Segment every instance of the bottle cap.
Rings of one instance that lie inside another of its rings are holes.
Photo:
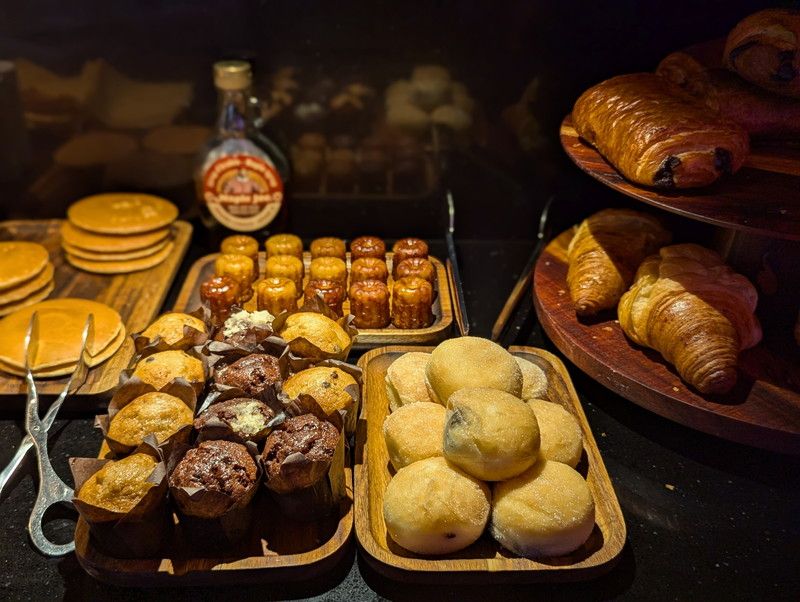
[[[214,64],[214,83],[217,88],[225,90],[242,90],[250,87],[252,80],[252,73],[250,63],[240,60],[230,60],[228,61],[219,61]]]

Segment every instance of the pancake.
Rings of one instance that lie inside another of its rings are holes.
[[[69,253],[66,254],[67,261],[76,268],[95,273],[104,274],[117,274],[133,272],[151,268],[159,264],[170,255],[174,247],[174,243],[170,242],[159,251],[146,257],[125,261],[93,261],[74,256]]]
[[[170,232],[170,228],[164,228],[141,234],[123,235],[114,235],[98,234],[81,229],[67,221],[63,221],[61,228],[62,241],[73,247],[96,253],[104,253],[129,252],[151,247],[167,238]]]
[[[54,270],[53,264],[48,262],[44,269],[36,276],[32,279],[16,287],[0,293],[0,306],[18,301],[30,296],[37,292],[39,292],[53,280]]]
[[[54,282],[51,280],[38,290],[23,299],[14,301],[0,306],[0,316],[5,316],[32,304],[42,301],[47,298],[54,289]]]
[[[64,251],[76,257],[87,260],[100,262],[115,261],[127,261],[135,259],[139,259],[150,256],[163,249],[170,241],[167,237],[165,239],[151,246],[142,249],[125,252],[115,253],[117,252],[99,253],[85,250],[79,247],[75,247],[66,242],[62,242],[62,247]]]
[[[24,368],[24,341],[31,317],[35,311],[39,311],[39,326],[40,338],[38,351],[33,366],[35,370],[50,368],[56,366],[75,363],[78,359],[82,331],[89,313],[95,315],[95,338],[90,350],[90,355],[97,357],[119,336],[120,329],[124,330],[120,316],[115,310],[99,302],[73,298],[49,299],[29,306],[0,319],[0,360],[6,364],[19,369]]]
[[[178,217],[177,207],[165,199],[156,196],[137,193],[108,193],[90,196],[73,203],[67,211],[69,221],[74,225],[90,232],[105,234],[134,234],[148,232],[166,227]]]
[[[0,243],[0,291],[4,292],[37,277],[45,268],[49,261],[48,251],[40,244],[24,241],[6,241]]]

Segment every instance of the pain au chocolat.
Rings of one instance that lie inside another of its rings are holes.
[[[582,94],[575,104],[572,113],[575,129],[582,138],[597,149],[624,177],[638,184],[663,188],[689,188],[710,185],[723,175],[734,173],[743,165],[749,151],[749,136],[741,126],[721,118],[710,109],[696,102],[667,80],[651,73],[636,73],[614,77],[594,86]]]

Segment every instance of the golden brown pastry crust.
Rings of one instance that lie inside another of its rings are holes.
[[[257,306],[259,310],[265,310],[270,312],[273,316],[277,316],[284,311],[297,309],[297,294],[295,282],[288,278],[280,277],[270,277],[259,281],[256,286]]]
[[[702,393],[719,394],[728,392],[737,380],[737,359],[740,351],[756,345],[761,339],[761,328],[754,314],[758,293],[749,281],[726,265],[716,253],[695,244],[680,244],[661,248],[659,254],[647,258],[638,269],[633,287],[621,297],[618,309],[619,323],[626,335],[636,343],[659,351],[667,361],[674,365],[681,378]]]
[[[663,188],[689,188],[711,184],[724,174],[734,173],[741,167],[749,151],[749,139],[745,130],[736,124],[722,119],[661,77],[650,73],[637,73],[614,77],[590,88],[577,100],[572,113],[575,129],[581,137],[596,148],[626,178],[638,184]]]
[[[604,310],[614,308],[631,283],[638,267],[642,260],[670,241],[671,235],[661,225],[657,219],[646,214],[626,209],[605,209],[584,220],[578,228],[568,247],[569,264],[567,278],[570,295],[578,316],[590,316]]]
[[[729,34],[725,45],[724,56],[726,65],[745,79],[763,88],[782,95],[800,98],[800,11],[785,9],[767,9],[755,13],[740,21]]]

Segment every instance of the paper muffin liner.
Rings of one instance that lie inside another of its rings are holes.
[[[361,406],[361,388],[363,384],[363,372],[361,367],[338,360],[331,359],[318,361],[307,358],[300,358],[293,355],[288,349],[279,359],[282,371],[287,374],[294,374],[313,367],[333,367],[338,368],[350,375],[356,380],[357,386],[349,385],[343,389],[353,398],[353,404],[344,417],[344,425],[345,433],[349,436],[354,435]],[[281,390],[281,400],[285,403],[291,401],[285,393]]]
[[[344,432],[344,412],[337,412],[330,416],[326,415],[324,411],[311,396],[303,395],[296,399],[287,401],[285,405],[286,418],[312,413],[318,418],[332,423],[339,431],[339,439],[327,470],[310,486],[287,493],[279,493],[270,489],[266,470],[264,470],[266,488],[285,516],[292,519],[304,522],[314,521],[337,512],[341,500],[346,497],[344,466],[346,447]],[[295,464],[306,464],[312,462],[304,454],[296,453],[287,457],[283,462],[283,466]],[[263,458],[259,455],[259,461],[263,465]]]
[[[110,423],[119,411],[134,400],[144,394],[157,391],[152,385],[143,382],[137,377],[133,377],[117,390],[109,403],[107,415],[95,416],[95,426],[100,429],[109,447],[117,458],[128,454],[134,450],[136,446],[132,446],[116,440],[108,435]],[[158,391],[171,395],[180,399],[195,413],[197,404],[197,398],[194,388],[185,379],[179,378],[166,385]],[[188,442],[192,432],[192,424],[183,426],[159,445],[173,440],[177,441]]]
[[[211,330],[209,309],[202,306],[192,312],[166,312],[158,317],[171,313],[186,313],[191,316],[202,320],[206,326],[206,332],[202,332],[188,325],[184,325],[183,336],[179,341],[169,344],[159,336],[152,338],[145,336],[140,332],[132,335],[136,353],[135,362],[154,353],[169,350],[184,350],[203,345],[209,337]]]
[[[311,341],[304,337],[299,337],[286,343],[294,356],[320,361],[331,359],[344,361],[347,357],[359,332],[352,324],[354,316],[350,315],[339,317],[325,304],[320,295],[316,295],[315,297],[305,300],[302,307],[294,310],[288,310],[276,316],[273,322],[273,328],[279,335],[289,316],[299,313],[319,313],[333,320],[343,328],[350,340],[349,345],[343,350],[337,353],[332,353],[324,351]]]
[[[238,500],[224,493],[200,488],[178,487],[169,485],[169,491],[179,518],[179,528],[184,537],[192,546],[219,551],[233,546],[242,540],[250,531],[253,508],[252,502],[262,478],[262,467],[258,457],[255,444],[245,443],[245,447],[256,462],[257,474],[253,483]],[[176,442],[164,448],[167,475],[171,475],[176,466],[192,446]]]
[[[204,346],[198,346],[183,351],[188,355],[201,361],[203,369],[204,379],[204,383],[194,382],[190,382],[190,384],[199,398],[205,388],[205,384],[208,380],[210,371],[209,366],[209,358],[204,352]],[[139,357],[135,356],[128,368],[120,373],[119,382],[115,392],[115,396],[132,383],[138,384],[143,382],[137,377],[132,375],[139,361],[147,357],[153,353]],[[179,380],[183,380],[188,383],[185,379],[175,379],[166,384],[162,389]]]
[[[135,449],[135,453],[148,453],[159,460],[147,481],[155,483],[134,508],[127,513],[113,512],[78,499],[77,494],[73,500],[75,507],[89,527],[92,538],[98,549],[110,556],[121,558],[140,558],[157,556],[163,542],[170,537],[172,525],[171,514],[168,510],[167,497],[168,484],[166,477],[166,465],[152,435]],[[85,482],[111,460],[92,458],[70,458],[69,463],[75,486],[75,491],[79,493]]]
[[[210,419],[201,429],[196,429],[198,442],[209,440],[228,440],[244,444],[248,441],[259,443],[263,441],[272,429],[283,421],[285,416],[283,409],[276,393],[271,403],[265,402],[275,413],[275,417],[265,424],[264,428],[257,433],[245,439],[236,431],[223,421],[218,419]],[[239,388],[215,384],[211,385],[211,389],[198,413],[198,417],[214,405],[235,398],[252,398]]]

